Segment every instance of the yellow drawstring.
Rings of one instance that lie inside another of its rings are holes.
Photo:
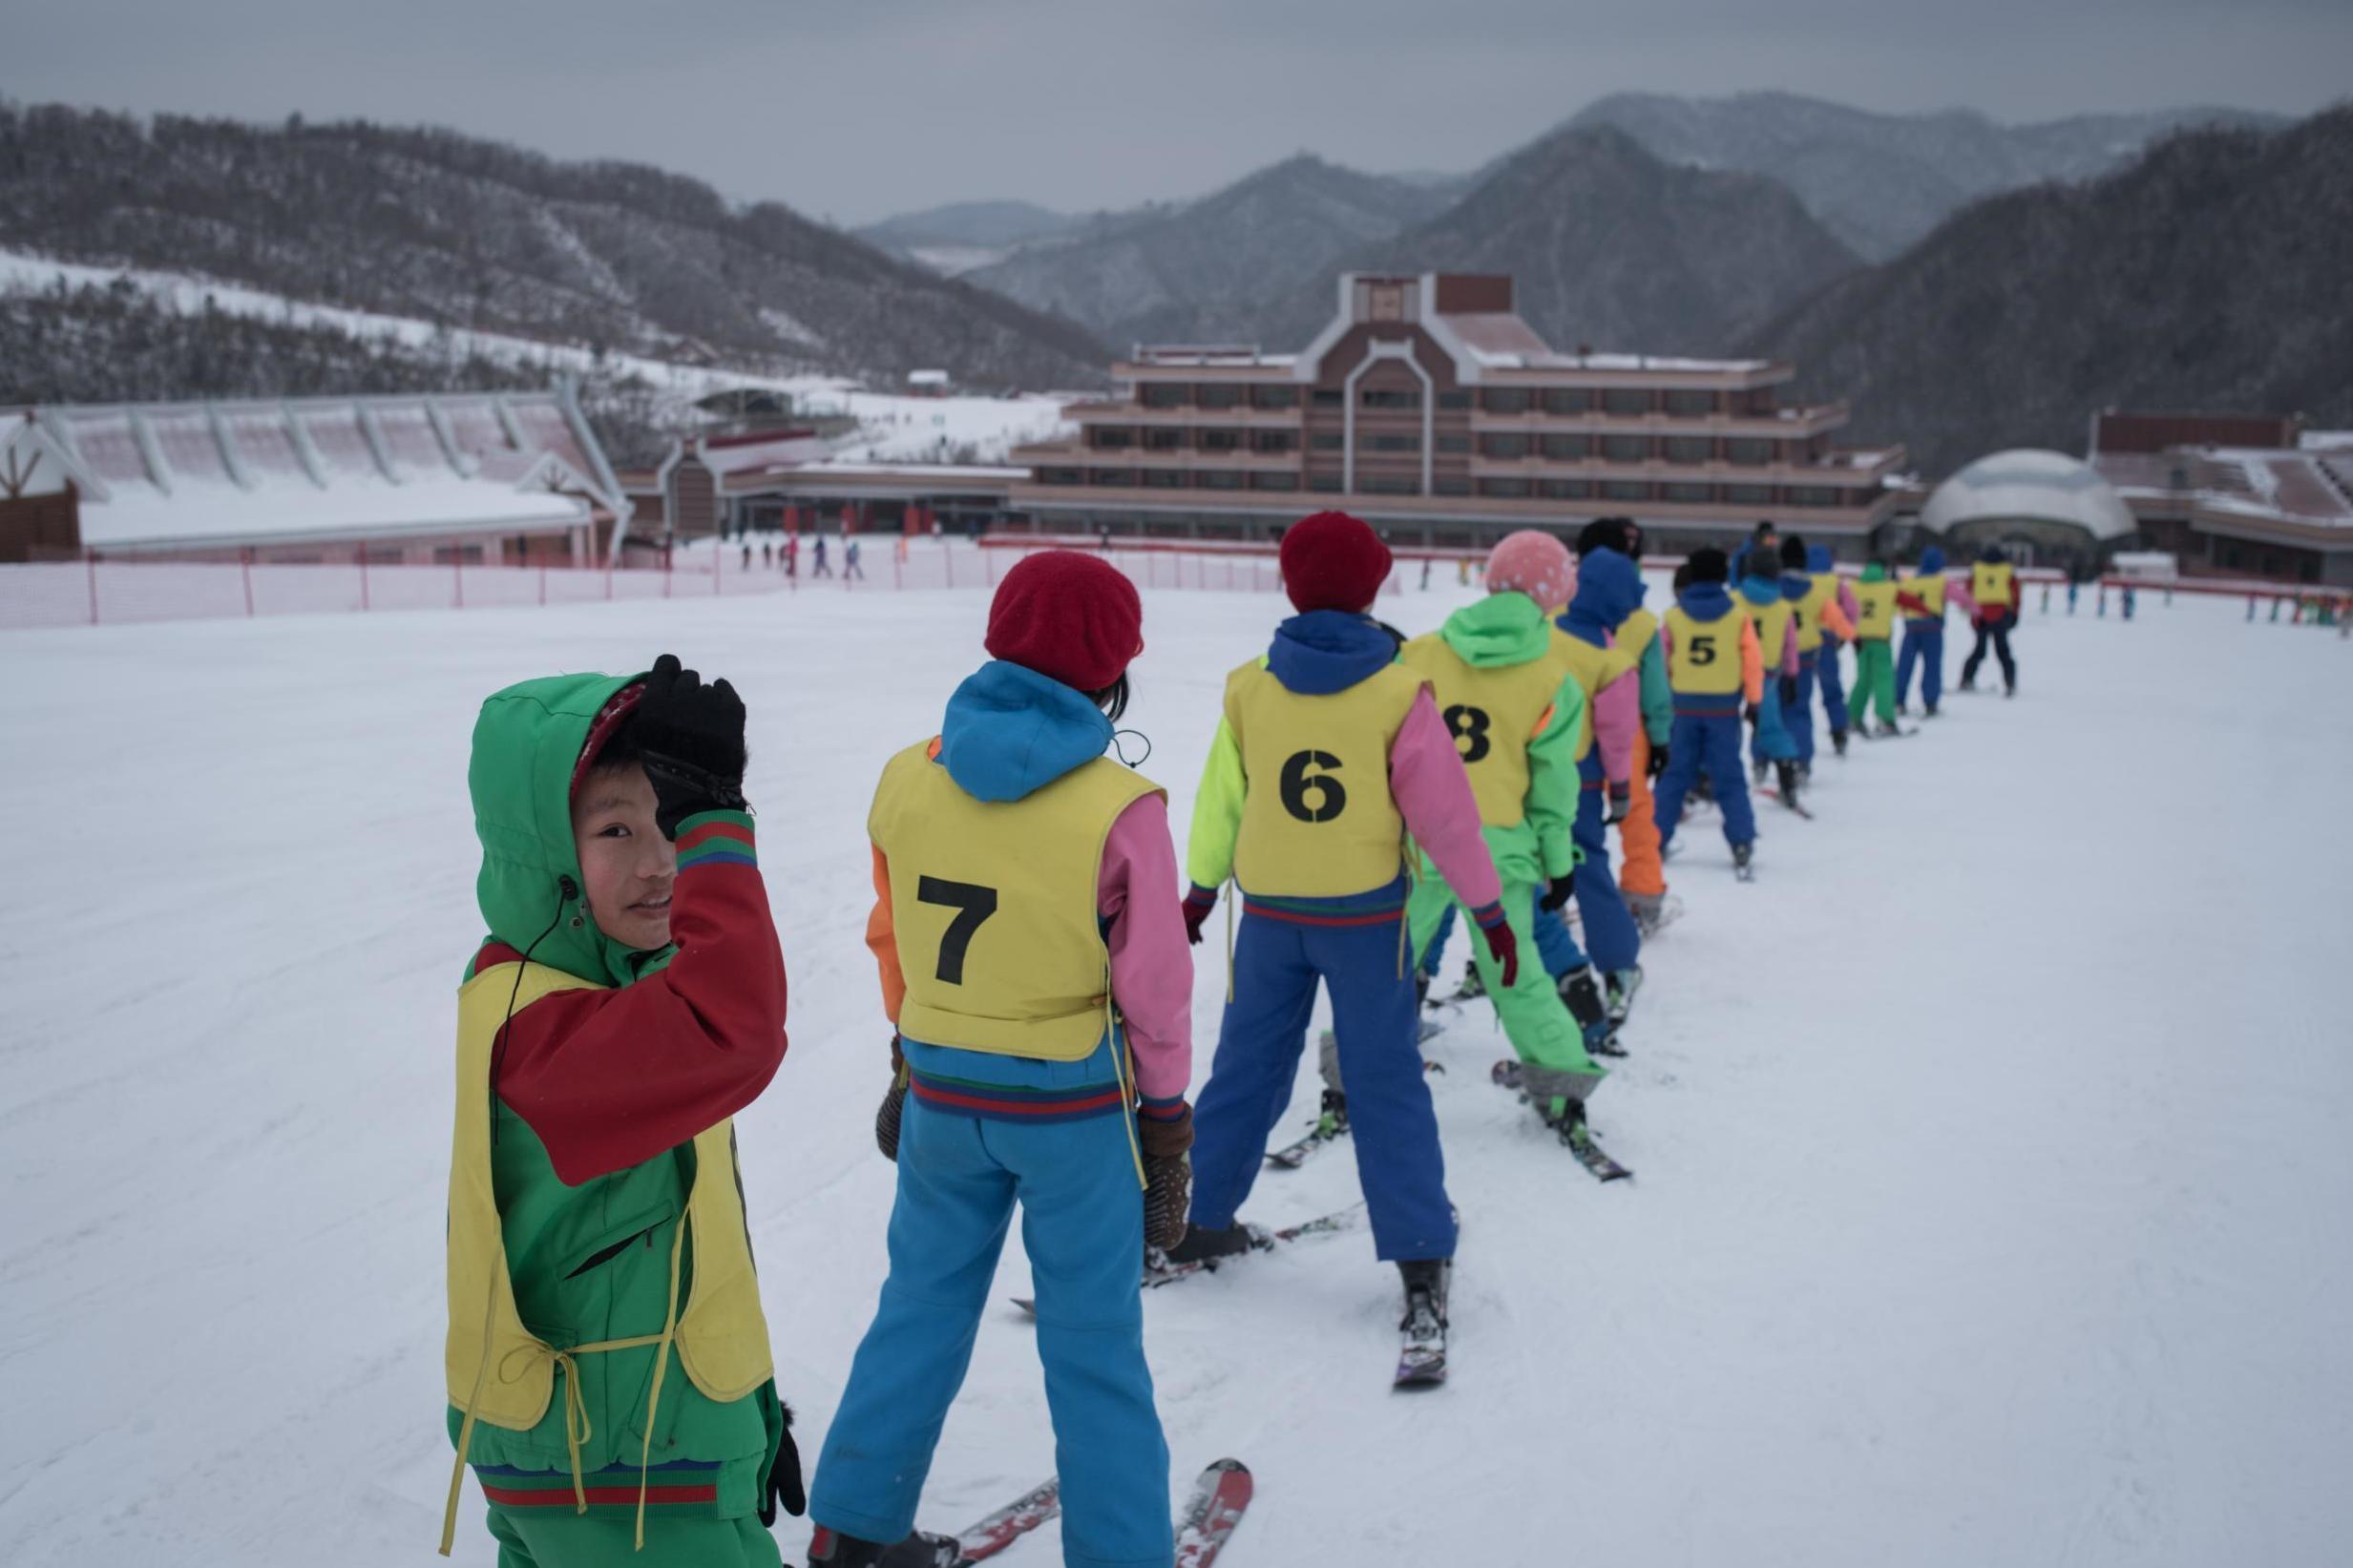
[[[547,1359],[563,1378],[564,1426],[577,1513],[585,1514],[587,1506],[580,1451],[594,1436],[594,1429],[580,1390],[577,1356],[660,1346],[648,1394],[634,1549],[642,1550],[644,1520],[650,1488],[650,1451],[666,1364],[675,1338],[683,1242],[689,1218],[681,1213],[670,1257],[667,1307],[661,1333],[584,1344],[559,1350],[536,1340],[515,1348],[500,1361],[500,1381],[512,1382],[522,1374],[511,1369],[517,1356]],[[452,1552],[457,1510],[482,1385],[489,1368],[489,1345],[495,1291],[494,1281],[492,1306],[485,1308],[484,1354],[458,1434],[456,1458],[446,1510],[440,1554],[446,1558]]]
[[[1131,1154],[1141,1188],[1148,1191],[1148,1179],[1145,1174],[1136,1124],[1138,1094],[1135,1087],[1131,1055],[1118,1022],[1108,986],[1107,967],[1104,999],[1107,1036],[1113,1048],[1115,1076],[1123,1094],[1122,1113],[1131,1146]]]

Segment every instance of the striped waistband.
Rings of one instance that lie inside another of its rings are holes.
[[[974,1081],[919,1073],[911,1068],[909,1076],[912,1095],[928,1109],[940,1113],[1036,1124],[1080,1120],[1122,1113],[1125,1106],[1126,1095],[1117,1080],[1082,1085],[1047,1088]]]
[[[473,1469],[489,1504],[503,1509],[562,1508],[568,1511],[577,1506],[570,1473],[565,1470],[536,1471],[504,1465],[474,1465]],[[720,1461],[677,1460],[649,1466],[644,1499],[649,1507],[716,1504]],[[588,1505],[634,1512],[640,1499],[640,1466],[619,1462],[585,1474],[583,1492]]]
[[[1352,908],[1345,909],[1319,909],[1261,900],[1244,896],[1243,911],[1247,914],[1288,923],[1325,928],[1361,928],[1394,923],[1401,918],[1405,906],[1403,899],[1371,908]]]

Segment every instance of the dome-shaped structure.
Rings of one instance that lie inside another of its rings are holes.
[[[2019,538],[2061,550],[2110,549],[2132,539],[2138,527],[2132,513],[2108,482],[2087,463],[2052,450],[2020,449],[1997,452],[1972,462],[1937,486],[1922,510],[1920,522],[1924,530],[1963,543],[1994,543]]]

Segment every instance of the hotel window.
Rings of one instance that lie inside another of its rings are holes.
[[[1647,501],[1650,499],[1651,486],[1646,483],[1623,481],[1607,481],[1602,485],[1602,494],[1606,499],[1627,501]]]
[[[1482,395],[1482,408],[1486,413],[1512,415],[1525,413],[1530,406],[1530,395],[1526,388],[1487,388]]]
[[[1079,486],[1086,482],[1082,470],[1070,468],[1049,468],[1040,470],[1040,478],[1045,485]]]
[[[1669,437],[1664,442],[1664,455],[1669,462],[1686,465],[1697,465],[1709,462],[1712,457],[1712,441],[1704,437]]]
[[[1119,469],[1090,470],[1089,482],[1096,487],[1133,488],[1138,482],[1135,470]]]
[[[1420,451],[1420,442],[1418,434],[1373,434],[1366,438],[1365,445],[1370,451],[1410,453]]]
[[[1585,388],[1549,388],[1543,393],[1544,412],[1554,415],[1580,415],[1590,411],[1592,404],[1590,391]]]
[[[1766,466],[1774,461],[1775,442],[1767,438],[1736,437],[1726,441],[1726,456],[1731,463],[1746,466]]]
[[[1366,388],[1359,393],[1360,406],[1370,409],[1417,410],[1420,408],[1420,394],[1418,390],[1402,388]]]
[[[1227,452],[1239,449],[1243,444],[1241,431],[1229,429],[1203,429],[1197,432],[1197,441],[1200,449],[1206,451]]]
[[[1650,438],[1634,435],[1609,435],[1603,438],[1603,454],[1607,460],[1617,462],[1641,462],[1649,459],[1650,449]]]
[[[1758,485],[1735,485],[1723,486],[1723,497],[1727,504],[1744,506],[1768,506],[1773,504],[1774,496],[1773,487]]]
[[[1486,478],[1478,481],[1478,492],[1483,496],[1502,498],[1523,498],[1529,494],[1530,488],[1527,480],[1504,478]]]
[[[1148,382],[1141,387],[1141,402],[1145,408],[1162,409],[1183,408],[1187,402],[1187,387],[1178,383]]]
[[[1441,410],[1461,411],[1471,409],[1475,401],[1472,392],[1466,389],[1441,390],[1438,395],[1437,407]]]
[[[1481,453],[1483,457],[1498,459],[1516,459],[1525,457],[1529,449],[1528,437],[1518,434],[1487,434],[1481,438]]]
[[[1307,483],[1308,490],[1312,491],[1335,493],[1342,491],[1342,484],[1338,475],[1318,473],[1310,476]]]
[[[1259,471],[1250,475],[1250,488],[1260,491],[1297,491],[1299,484],[1297,476],[1291,473]]]
[[[1662,498],[1667,501],[1690,504],[1709,504],[1712,497],[1712,487],[1704,484],[1674,482],[1662,486]]]
[[[1367,493],[1413,495],[1421,493],[1418,476],[1367,475],[1359,480],[1360,490]]]
[[[1298,389],[1292,386],[1258,386],[1251,388],[1250,401],[1252,407],[1262,409],[1291,409],[1298,407]]]
[[[1297,441],[1294,433],[1288,430],[1261,430],[1252,432],[1251,450],[1263,453],[1287,453],[1296,449]]]
[[[1134,444],[1134,433],[1131,429],[1124,427],[1089,427],[1090,446],[1097,450],[1119,450],[1127,449]]]
[[[1435,494],[1449,496],[1468,496],[1472,490],[1471,481],[1465,476],[1455,475],[1451,476],[1442,475],[1435,478],[1433,490]]]
[[[1716,411],[1716,393],[1707,390],[1676,389],[1666,391],[1663,399],[1666,412],[1680,416],[1704,416]]]
[[[1582,435],[1544,435],[1542,444],[1543,457],[1554,461],[1579,461],[1587,457],[1590,450],[1589,438]]]
[[[1197,488],[1215,490],[1233,490],[1243,488],[1245,476],[1239,470],[1198,470],[1193,477]]]
[[[1187,479],[1187,470],[1171,468],[1144,470],[1142,477],[1144,488],[1179,489],[1184,488]]]
[[[1344,406],[1344,394],[1340,389],[1317,388],[1312,392],[1312,403],[1313,407],[1337,408]]]
[[[1837,489],[1821,487],[1794,487],[1790,492],[1793,504],[1800,506],[1833,508],[1844,505],[1844,492]]]
[[[1339,451],[1344,449],[1344,436],[1339,432],[1317,431],[1311,434],[1309,440],[1311,449],[1319,451]]]
[[[1436,437],[1436,450],[1440,453],[1469,453],[1473,449],[1471,438],[1465,434],[1440,434]]]
[[[1592,495],[1592,484],[1586,480],[1544,480],[1542,486],[1542,494],[1547,499],[1586,499]]]
[[[1607,413],[1618,415],[1642,415],[1649,412],[1652,405],[1652,394],[1649,388],[1614,388],[1604,391],[1603,406]]]
[[[1196,388],[1198,405],[1203,408],[1223,410],[1238,407],[1242,400],[1243,388],[1230,384],[1208,383],[1199,385]]]

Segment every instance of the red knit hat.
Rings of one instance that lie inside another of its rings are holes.
[[[1279,551],[1281,573],[1292,603],[1302,613],[1319,610],[1363,611],[1373,602],[1392,569],[1393,557],[1389,549],[1364,521],[1345,512],[1327,511],[1304,518],[1286,531]]]
[[[984,647],[995,658],[1022,666],[1086,693],[1110,686],[1143,649],[1141,598],[1129,578],[1097,555],[1056,549],[1026,555],[1001,579],[991,607]]]

